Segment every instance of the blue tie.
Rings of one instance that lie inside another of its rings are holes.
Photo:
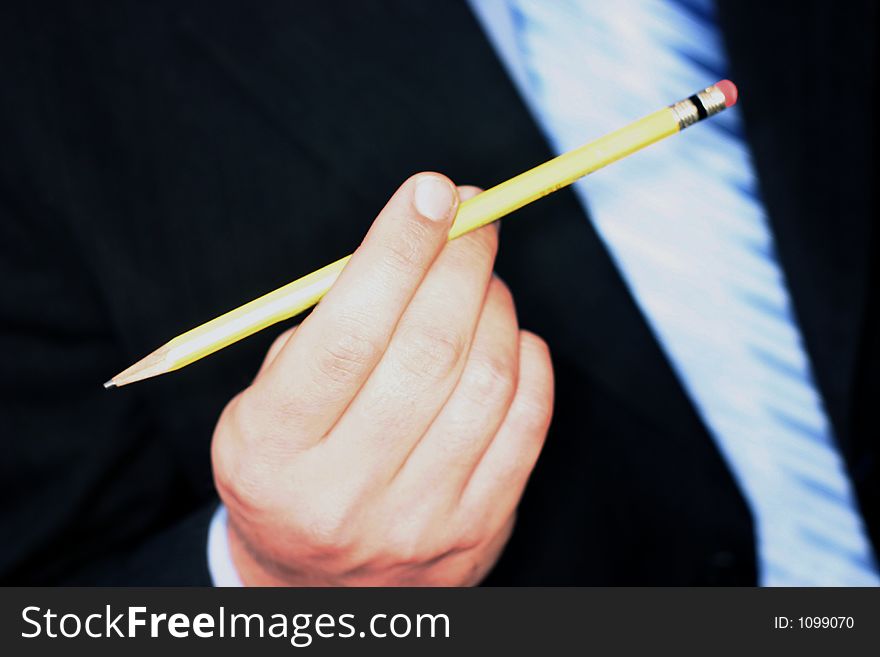
[[[764,585],[879,585],[877,568],[852,489],[806,355],[742,133],[737,108],[579,182],[575,188],[679,378],[725,458],[754,517],[760,583]],[[557,153],[568,150],[725,76],[724,54],[710,1],[619,0],[615,2],[507,0],[514,48],[502,54],[532,111]]]

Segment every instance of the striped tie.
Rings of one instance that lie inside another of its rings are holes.
[[[683,385],[733,472],[754,518],[761,585],[877,585],[880,581],[851,485],[811,373],[763,207],[737,111],[731,111],[578,183],[576,190]],[[657,0],[576,1],[508,0],[515,46],[521,91],[557,153],[567,150],[724,77],[725,62],[711,2],[699,0],[664,2]]]

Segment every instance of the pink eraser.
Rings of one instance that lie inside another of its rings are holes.
[[[723,93],[725,100],[725,106],[728,108],[732,106],[737,102],[738,96],[738,91],[736,86],[732,81],[725,79],[716,83],[715,86]]]

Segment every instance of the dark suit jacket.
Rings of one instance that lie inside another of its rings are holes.
[[[178,373],[109,393],[100,383],[174,335],[353,250],[390,192],[411,172],[441,170],[458,182],[490,186],[551,155],[466,5],[460,2],[345,3],[132,1],[108,2],[27,2],[0,10],[0,342],[0,527],[0,578],[7,583],[207,584],[206,526],[216,502],[208,457],[212,428],[224,403],[249,382],[276,330],[269,330]],[[562,584],[752,584],[756,577],[752,520],[739,490],[573,194],[566,190],[506,219],[498,270],[515,292],[522,324],[546,337],[553,352],[559,393],[551,435],[521,506],[518,528],[489,583]],[[875,545],[880,545],[880,466],[878,462],[880,355],[877,283],[871,280],[875,165],[874,3],[767,3],[724,1],[721,15],[763,192],[809,354]]]

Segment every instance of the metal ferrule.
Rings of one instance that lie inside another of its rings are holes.
[[[678,121],[679,131],[703,119],[715,115],[726,108],[724,95],[716,86],[712,85],[688,98],[680,101],[670,106]]]
[[[679,130],[683,130],[687,127],[695,123],[699,120],[698,111],[696,105],[690,99],[686,99],[677,102],[670,106],[677,119]]]

